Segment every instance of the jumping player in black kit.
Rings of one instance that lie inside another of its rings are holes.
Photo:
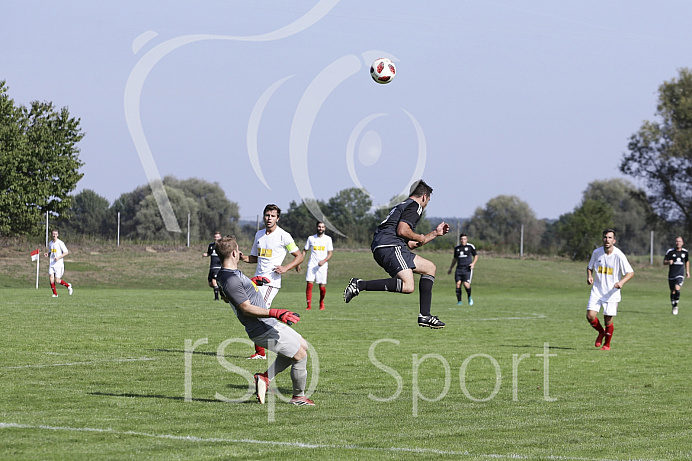
[[[216,251],[216,244],[222,236],[217,230],[214,234],[214,242],[210,243],[208,247],[207,252],[203,253],[203,257],[210,257],[210,267],[208,275],[208,280],[209,286],[213,288],[214,292],[215,300],[219,300],[219,291],[216,278],[218,273],[221,268],[221,261]]]
[[[449,231],[449,224],[442,222],[432,231],[425,235],[415,233],[415,229],[425,208],[430,200],[433,189],[422,180],[418,180],[411,188],[410,197],[392,209],[386,219],[380,224],[375,232],[371,247],[374,259],[392,278],[366,281],[353,277],[344,291],[344,299],[347,304],[362,291],[386,291],[409,294],[414,291],[415,283],[413,273],[421,274],[419,285],[420,299],[420,311],[418,318],[418,325],[438,329],[446,325],[430,312],[433,286],[436,270],[434,263],[414,254],[410,250],[418,248]]]
[[[463,305],[461,287],[463,283],[468,299],[469,307],[474,304],[471,294],[471,283],[474,267],[478,259],[477,253],[474,245],[468,242],[468,236],[464,232],[460,236],[460,244],[454,248],[454,257],[448,272],[449,275],[456,264],[457,266],[455,274],[457,305]]]
[[[666,252],[663,263],[665,265],[669,265],[669,272],[668,279],[671,292],[670,298],[672,307],[672,315],[678,315],[678,305],[680,297],[680,291],[685,279],[690,277],[689,260],[689,253],[683,246],[684,243],[682,237],[676,237],[675,248],[670,249]]]

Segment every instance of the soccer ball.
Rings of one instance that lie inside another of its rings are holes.
[[[374,81],[380,84],[385,84],[391,82],[396,75],[396,68],[394,64],[390,59],[386,58],[380,58],[375,60],[372,64],[370,68],[370,72],[372,77]]]

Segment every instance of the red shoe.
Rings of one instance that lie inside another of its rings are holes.
[[[325,310],[325,308],[324,304],[321,304],[319,308],[319,310]]]
[[[266,393],[269,387],[269,381],[267,376],[263,373],[258,373],[254,375],[256,390],[256,397],[259,403],[264,404],[266,400]]]
[[[605,345],[599,350],[608,351],[610,350],[610,345]]]
[[[598,348],[603,344],[603,340],[605,336],[605,332],[601,332],[603,333],[599,333],[597,339],[595,343],[595,347]]]
[[[266,360],[266,355],[258,354],[260,353],[256,353],[247,358],[249,359],[252,360],[258,360],[256,359],[262,360]]]
[[[305,309],[307,310],[311,310],[311,306],[309,306]]]
[[[304,396],[295,396],[295,394],[289,402],[290,404],[294,405],[305,406],[303,405],[313,406],[316,404],[311,400]]]

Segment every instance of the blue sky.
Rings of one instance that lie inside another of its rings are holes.
[[[31,100],[48,100],[79,118],[86,136],[80,144],[84,176],[77,189],[92,189],[110,201],[157,176],[196,177],[219,183],[246,219],[256,216],[267,202],[284,208],[306,196],[324,200],[349,187],[363,186],[379,206],[408,187],[413,177],[420,174],[435,188],[428,215],[466,217],[499,194],[515,195],[529,204],[539,218],[556,218],[577,206],[589,181],[620,177],[617,167],[629,140],[645,120],[654,119],[658,86],[692,64],[692,1],[468,1],[391,1],[337,0],[135,1],[99,2],[87,1],[31,2],[12,0],[3,2],[3,26],[0,30],[0,80],[6,80],[15,103],[27,105]],[[382,55],[397,60],[397,78],[389,85],[378,85],[369,78],[369,62]]]

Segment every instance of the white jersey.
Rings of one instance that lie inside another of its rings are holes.
[[[62,240],[58,239],[55,241],[51,240],[48,245],[48,251],[50,255],[50,266],[54,268],[64,267],[64,260],[62,257],[56,260],[56,257],[61,256],[69,251]]]
[[[590,261],[587,267],[592,271],[593,283],[591,293],[591,297],[598,302],[619,302],[621,299],[621,290],[614,287],[615,283],[621,280],[624,275],[633,271],[633,269],[624,253],[614,246],[611,255],[606,254],[603,247],[599,247],[593,251]]]
[[[324,233],[321,237],[316,234],[308,237],[305,247],[305,251],[311,251],[308,263],[308,268],[317,266],[319,262],[323,260],[328,256],[328,252],[333,250],[332,238]],[[328,266],[328,262],[326,262],[323,266],[324,267]]]
[[[266,229],[262,229],[256,233],[252,249],[250,254],[258,258],[257,266],[255,276],[262,276],[268,278],[272,282],[268,285],[277,288],[281,288],[281,275],[273,271],[276,266],[281,266],[287,254],[298,251],[298,248],[290,234],[277,226],[275,230],[270,234],[266,234]]]

